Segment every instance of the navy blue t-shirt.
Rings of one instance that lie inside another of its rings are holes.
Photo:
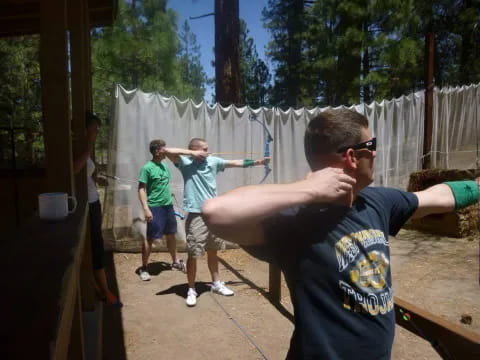
[[[418,199],[414,194],[388,188],[368,187],[359,193],[352,207],[312,205],[283,212],[265,221],[266,245],[245,248],[248,252],[261,259],[276,263],[283,271],[291,294],[295,318],[295,329],[292,337],[288,359],[390,359],[394,335],[395,321],[391,276],[389,245],[388,241],[389,235],[395,235],[418,207]]]

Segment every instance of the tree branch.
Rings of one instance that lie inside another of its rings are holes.
[[[198,16],[193,17],[189,17],[190,20],[198,19],[210,16],[214,16],[216,14],[213,12],[211,13],[210,13]]]

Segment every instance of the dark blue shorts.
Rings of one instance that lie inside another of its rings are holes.
[[[173,205],[167,205],[169,206],[149,207],[153,217],[152,221],[147,222],[147,240],[161,239],[163,235],[168,235],[177,233],[177,225],[174,212]]]

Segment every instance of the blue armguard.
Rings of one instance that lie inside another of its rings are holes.
[[[466,181],[458,181],[444,182],[444,184],[448,185],[452,191],[455,199],[455,209],[460,209],[468,206],[477,203],[480,194],[478,185],[475,181],[470,180]]]

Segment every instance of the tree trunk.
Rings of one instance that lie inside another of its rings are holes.
[[[369,21],[365,20],[362,25],[362,31],[365,37],[362,47],[363,48],[362,59],[361,71],[363,84],[361,91],[361,101],[367,104],[371,102],[371,96],[370,85],[364,81],[369,74],[370,70],[369,47],[370,39],[368,34],[369,26]]]
[[[435,40],[433,32],[426,33],[425,42],[425,113],[423,155],[424,155],[423,160],[422,169],[426,169],[430,168],[431,162],[432,131],[433,127],[433,109],[434,65],[434,52]]]
[[[216,101],[223,105],[236,104],[240,104],[241,100],[240,91],[239,41],[239,0],[215,0],[215,75],[216,79],[215,83]]]
[[[371,102],[370,85],[366,83],[365,84],[365,79],[368,75],[370,70],[369,63],[369,52],[368,45],[366,45],[364,49],[362,61],[363,62],[362,66],[363,74],[363,82],[364,80],[363,89],[363,102],[368,104]]]

